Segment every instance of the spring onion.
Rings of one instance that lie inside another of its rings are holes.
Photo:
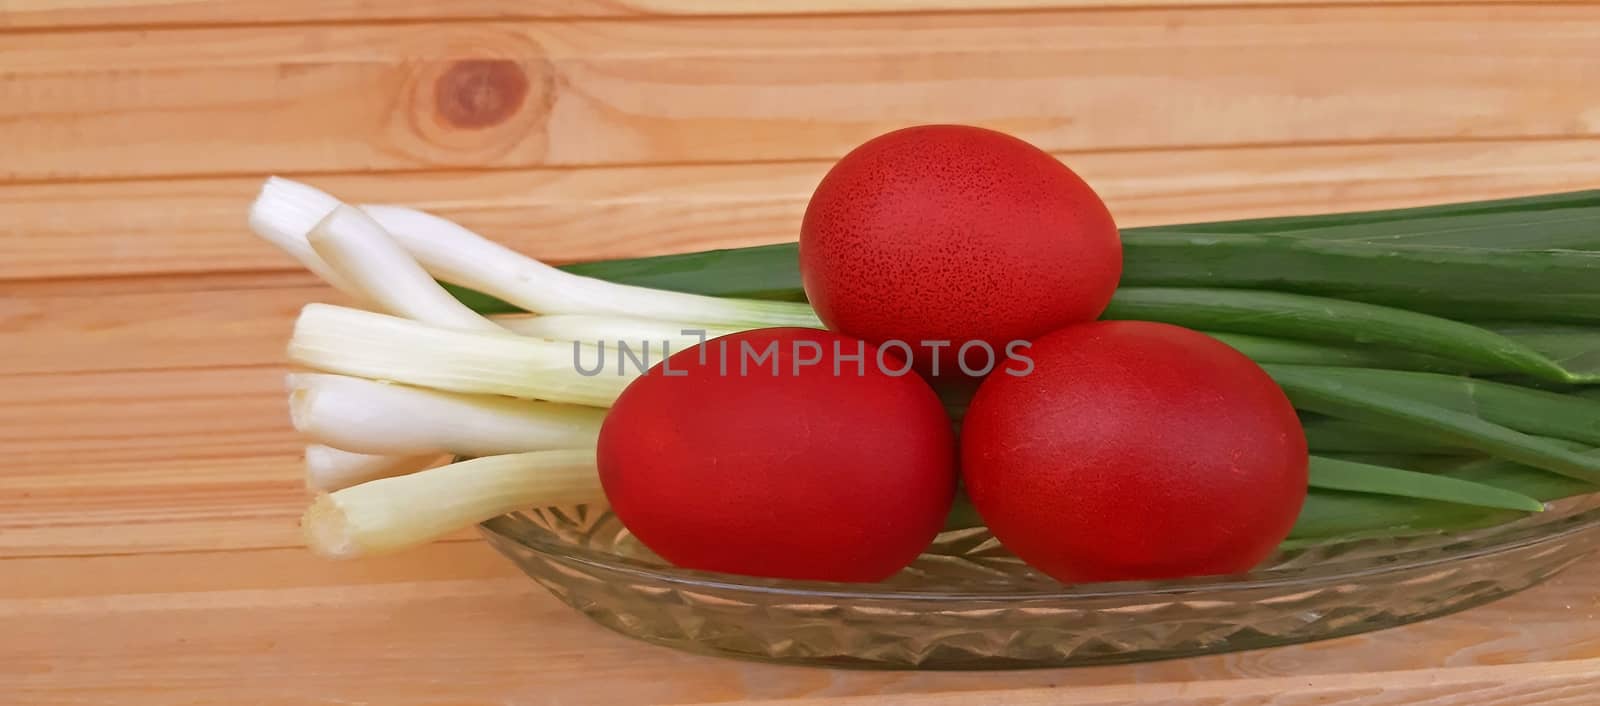
[[[361,289],[366,300],[374,302],[383,311],[440,327],[472,331],[497,331],[501,329],[451,296],[365,212],[341,204],[312,227],[306,238],[316,254],[345,281]]]
[[[1315,342],[1246,334],[1206,331],[1209,335],[1222,341],[1259,363],[1268,363],[1443,372],[1455,374],[1466,374],[1483,371],[1480,367],[1439,357],[1399,350]]]
[[[1459,446],[1424,437],[1406,434],[1391,427],[1380,427],[1314,414],[1301,412],[1302,426],[1309,447],[1313,453],[1356,453],[1367,454],[1400,453],[1433,456],[1458,456],[1472,452]]]
[[[1348,382],[1352,385],[1380,390],[1426,404],[1474,415],[1488,421],[1529,434],[1600,446],[1600,402],[1569,394],[1562,394],[1494,381],[1407,371],[1363,370],[1344,368],[1319,368],[1316,372],[1323,380]],[[1393,434],[1406,435],[1404,428],[1388,430]]]
[[[794,303],[725,299],[628,286],[574,275],[549,266],[486,239],[450,221],[420,211],[392,206],[365,206],[365,210],[396,237],[436,277],[496,296],[530,311],[547,314],[603,314],[754,326],[820,326],[810,307]]]
[[[370,481],[318,497],[302,518],[302,529],[308,546],[325,557],[352,558],[388,553],[425,543],[499,515],[529,507],[587,503],[604,500],[595,465],[595,451],[591,450],[557,450],[493,456],[462,461],[415,473]]]
[[[1481,455],[1469,453],[1465,455],[1437,455],[1421,453],[1388,452],[1384,453],[1316,451],[1316,455],[1328,458],[1426,473],[1445,473],[1456,470],[1464,465],[1485,459]]]
[[[1450,477],[1493,486],[1513,491],[1547,502],[1600,491],[1597,485],[1502,459],[1480,459],[1462,465],[1447,472]],[[1600,453],[1592,448],[1583,448],[1584,452],[1591,455]]]
[[[724,299],[623,285],[564,272],[484,238],[451,221],[417,210],[393,206],[374,205],[361,207],[434,277],[498,297],[529,311],[547,314],[602,314],[683,320],[703,323],[754,326],[818,326],[817,319],[808,307],[794,303]],[[308,267],[343,290],[359,293],[361,289],[339,276],[312,249],[305,235],[342,203],[337,198],[307,185],[274,176],[267,180],[251,208],[251,228],[304,262]]]
[[[1286,392],[1296,408],[1372,425],[1392,427],[1480,451],[1487,454],[1590,482],[1600,482],[1600,457],[1585,456],[1568,447],[1488,421],[1471,412],[1445,408],[1389,391],[1380,386],[1365,384],[1358,380],[1327,375],[1330,369],[1299,366],[1268,365],[1263,366]]]
[[[428,467],[441,457],[437,454],[425,454],[413,456],[400,456],[365,454],[346,451],[319,444],[311,444],[305,448],[305,487],[314,492],[330,492],[373,480],[416,472]]]
[[[593,447],[606,412],[598,408],[484,395],[467,395],[378,382],[343,375],[299,373],[291,375],[290,410],[295,429],[310,439],[342,450],[367,454],[480,456],[552,449]]]
[[[600,342],[621,343],[636,347],[652,345],[658,350],[682,351],[706,340],[746,329],[739,327],[717,326],[631,317],[579,315],[512,316],[495,316],[496,324],[519,334],[563,342],[579,342],[596,346]]]
[[[273,177],[266,181],[248,213],[248,223],[250,230],[293,257],[311,272],[360,304],[368,304],[367,295],[363,288],[348,280],[333,268],[316,253],[306,236],[310,230],[338,206],[338,201],[311,187],[294,181]]]
[[[1389,243],[1399,240],[1413,244],[1442,245],[1506,244],[1505,231],[1539,232],[1535,226],[1545,214],[1555,214],[1559,219],[1577,210],[1600,208],[1600,191],[1588,190],[1521,197],[1353,212],[1271,217],[1189,224],[1154,226],[1132,230],[1138,232],[1186,231],[1220,234],[1291,233],[1301,237]],[[1516,244],[1518,248],[1537,248],[1576,247],[1565,241],[1536,240],[1525,234]],[[1508,216],[1510,220],[1494,221],[1498,232],[1486,234],[1474,232],[1464,239],[1462,230],[1499,216]]]
[[[1568,370],[1587,375],[1600,375],[1600,328],[1552,324],[1526,323],[1485,323],[1482,327],[1518,341],[1539,352]]]
[[[1499,524],[1524,515],[1520,512],[1485,508],[1446,502],[1396,496],[1313,488],[1309,493],[1284,548],[1320,543],[1332,539],[1346,540],[1365,537],[1394,537],[1435,533],[1446,530],[1459,531]]]
[[[1600,214],[1600,190],[1572,193],[1361,212],[1266,218],[1124,229],[1125,241],[1174,232],[1220,236],[1243,234],[1276,234],[1295,238],[1370,244],[1376,254],[1397,243],[1409,246],[1464,246],[1503,250],[1600,250],[1600,228],[1567,228],[1574,217],[1593,218]],[[789,243],[570,264],[561,268],[571,273],[638,286],[710,295],[801,301],[804,297],[797,267],[797,243]],[[480,311],[504,311],[508,305],[457,289],[457,295],[472,301]],[[1131,271],[1144,268],[1135,251],[1125,261]],[[1514,308],[1517,304],[1499,296],[1498,301]],[[1419,263],[1419,276],[1428,276],[1425,265]],[[1536,296],[1538,290],[1520,293],[1523,297]],[[1326,276],[1313,269],[1309,276]]]
[[[1457,504],[1364,493],[1312,489],[1292,534],[1293,543],[1362,536],[1394,536],[1451,530],[1459,531],[1501,523],[1518,517],[1520,513],[1472,507]],[[1549,502],[1600,491],[1600,486],[1501,459],[1480,459],[1463,463],[1440,472],[1448,477],[1504,489],[1544,502]],[[1551,440],[1556,443],[1589,455],[1600,455],[1600,451]]]
[[[1517,492],[1457,478],[1322,457],[1313,456],[1310,461],[1310,485],[1315,488],[1405,497],[1492,508],[1537,512],[1543,510],[1543,505],[1537,500]]]
[[[602,352],[578,345],[515,335],[454,331],[391,316],[325,304],[311,304],[304,307],[295,324],[288,351],[290,360],[316,370],[453,392],[498,395],[602,407],[608,407],[640,370],[618,359],[616,365],[586,376],[578,371],[606,361]]]
[[[1156,288],[1141,295],[1134,287],[1113,300],[1112,316],[1121,311],[1131,319],[1151,308],[1155,316],[1182,324],[1187,321],[1217,336],[1253,336],[1242,341],[1263,351],[1259,361],[1477,373],[1510,370],[1533,371],[1545,378],[1564,382],[1600,379],[1586,361],[1563,367],[1570,357],[1542,354],[1541,341],[1534,337],[1523,342],[1521,330],[1511,329],[1500,335],[1466,324],[1418,313],[1323,298],[1303,299],[1287,294],[1244,290],[1220,295],[1226,297],[1247,297],[1258,294],[1271,298],[1211,310],[1187,299],[1200,297],[1209,290]],[[761,296],[802,300],[793,243],[568,265],[571,271],[632,284],[721,296]],[[1560,295],[1526,291],[1520,297],[1543,297],[1580,319],[1600,310],[1600,287],[1594,293]],[[452,292],[481,312],[516,311],[517,307],[477,292],[458,288]],[[1329,349],[1293,349],[1271,344],[1271,339],[1316,341]],[[1440,356],[1438,347],[1488,347],[1466,355]],[[1379,331],[1364,330],[1373,319],[1384,325],[1386,316],[1397,311],[1402,320],[1390,322]],[[1514,299],[1496,296],[1497,311],[1513,314]],[[1231,314],[1229,326],[1205,325],[1201,318],[1219,318]],[[1318,310],[1319,303],[1347,304],[1331,313]],[[1139,301],[1143,298],[1159,299],[1163,296],[1178,300],[1163,308],[1160,301]],[[1414,334],[1420,331],[1429,335],[1419,340]]]
[[[1188,288],[1128,288],[1118,290],[1103,318],[1159,321],[1202,330],[1260,335],[1358,345],[1379,345],[1479,365],[1498,371],[1522,373],[1561,382],[1584,382],[1587,376],[1571,372],[1536,351],[1509,338],[1472,325],[1400,309],[1322,297],[1262,291]]]
[[[1514,300],[1522,295],[1593,294],[1600,292],[1592,274],[1600,267],[1600,253],[1560,250],[1530,250],[1400,245],[1299,238],[1273,235],[1244,235],[1222,236],[1175,232],[1124,238],[1126,263],[1121,284],[1126,287],[1194,287],[1263,289],[1342,298],[1420,311],[1433,307],[1491,299]],[[1581,222],[1592,233],[1600,233],[1599,213]]]
[[[1591,191],[1572,195],[1578,198],[1556,208],[1552,202],[1531,210],[1521,209],[1495,213],[1481,213],[1404,219],[1398,229],[1394,222],[1379,225],[1355,223],[1283,228],[1273,231],[1276,235],[1327,242],[1357,242],[1391,246],[1414,246],[1496,250],[1513,249],[1526,252],[1561,250],[1570,251],[1593,250],[1600,247],[1600,234],[1594,226],[1600,225],[1600,192]]]

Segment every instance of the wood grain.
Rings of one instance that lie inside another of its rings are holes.
[[[300,482],[297,439],[288,424],[281,367],[262,367],[90,374],[60,373],[5,377],[0,395],[0,456],[8,460],[0,481],[0,555],[166,551],[224,547],[284,546],[298,542],[297,519],[306,502]]]
[[[1201,683],[1177,682],[1107,686],[1072,690],[1072,703],[1078,706],[1130,706],[1157,702],[1171,706],[1264,706],[1311,703],[1355,703],[1424,706],[1447,706],[1465,704],[1542,704],[1550,706],[1578,706],[1591,703],[1595,686],[1600,685],[1600,659],[1542,664],[1534,669],[1502,666],[1373,674],[1369,673],[1251,680],[1245,683]],[[918,703],[933,706],[984,703],[987,698],[1003,697],[1008,705],[1027,706],[1061,703],[1061,689],[1015,689],[986,693],[948,693],[919,697]],[[882,703],[880,696],[787,699],[762,703],[790,706],[844,706]]]
[[[154,553],[115,553],[71,557],[51,556],[11,557],[6,560],[8,582],[0,586],[0,601],[7,613],[32,605],[81,605],[81,600],[108,595],[105,586],[114,586],[116,600],[162,599],[169,596],[205,592],[225,592],[404,583],[460,582],[482,579],[501,579],[522,576],[516,567],[480,542],[438,542],[401,554],[373,557],[359,561],[327,561],[298,546],[221,551],[209,550]],[[75,564],[100,579],[102,585],[82,581],[78,572],[61,570]],[[203,560],[213,571],[199,572],[190,570],[197,560]]]
[[[71,372],[7,377],[5,405],[0,405],[0,455],[9,459],[7,482],[14,482],[20,473],[48,468],[71,457],[82,463],[168,462],[180,459],[216,459],[292,449],[293,436],[285,427],[283,368],[273,366],[77,374]],[[185,474],[190,481],[205,479]]]
[[[337,0],[0,0],[0,28],[63,28],[93,26],[245,25],[254,23],[541,18],[726,16],[731,15],[797,15],[904,12],[995,12],[1083,8],[1133,8],[1180,5],[1273,5],[1280,0],[1229,0],[1226,4],[1209,0],[1023,0],[542,0],[458,0],[443,7],[428,3]],[[1507,3],[1533,3],[1541,0],[1466,0],[1457,4],[1486,2]],[[1324,0],[1323,4],[1376,4],[1374,0]]]
[[[836,156],[874,134],[915,122],[968,122],[1006,129],[1051,150],[1116,150],[1258,144],[1593,136],[1600,127],[1600,110],[1589,97],[1600,70],[1600,6],[1560,5],[1268,7],[959,15],[940,14],[644,20],[281,27],[17,34],[0,45],[0,179],[34,180],[220,174],[822,159]]]
[[[540,259],[562,262],[794,240],[807,199],[830,162],[805,162],[311,176],[306,180],[349,201],[401,203],[434,211]],[[1257,216],[1345,211],[1600,187],[1600,138],[1322,146],[1308,145],[1069,154],[1059,156],[1095,186],[1124,226]],[[310,279],[289,277],[266,283],[256,276],[265,271],[298,272],[296,263],[247,232],[243,215],[262,177],[0,185],[0,294],[27,295],[5,281],[96,277],[145,278],[116,284],[115,292],[144,292],[192,285],[196,288],[304,286]],[[18,324],[5,316],[24,304],[0,305],[0,332]],[[193,279],[150,277],[159,274],[207,275]],[[253,275],[232,286],[225,275]]]
[[[280,289],[234,289],[124,294],[117,297],[117,307],[107,307],[104,295],[16,297],[0,301],[0,348],[10,352],[0,360],[0,376],[33,373],[70,373],[274,365],[285,363],[284,351],[296,314],[305,304],[316,301],[348,305],[345,297],[325,286]],[[139,312],[138,318],[129,318],[129,312]]]
[[[390,705],[700,703],[806,698],[802,703],[924,703],[1015,703],[1174,704],[1185,706],[1356,704],[1459,706],[1578,705],[1579,684],[1593,684],[1600,647],[1593,582],[1600,580],[1600,565],[1589,563],[1516,598],[1411,627],[1314,644],[1204,658],[1102,668],[968,673],[863,672],[780,667],[688,655],[637,643],[590,624],[511,569],[480,541],[435,546],[416,554],[366,562],[330,564],[295,550],[9,560],[21,567],[0,589],[0,655],[0,698],[30,705],[81,703],[80,694],[124,704],[227,703],[246,693],[253,704],[336,704],[377,701]],[[92,591],[62,578],[66,574],[98,577],[111,590]]]

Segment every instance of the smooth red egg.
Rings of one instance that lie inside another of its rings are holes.
[[[1231,347],[1201,333],[1168,324],[1112,320],[1068,327],[1038,339],[1028,352],[1033,368],[1017,364],[984,380],[963,418],[960,471],[972,503],[1002,544],[1032,566],[1063,582],[1157,579],[1236,573],[1254,568],[1273,552],[1294,525],[1307,493],[1308,446],[1290,400],[1259,366]]]
[[[983,341],[1001,361],[1010,341],[1030,339],[1066,325],[1093,320],[1106,308],[1121,275],[1121,241],[1109,210],[1087,183],[1055,157],[1016,137],[988,129],[958,125],[928,125],[897,130],[866,142],[839,160],[819,183],[804,214],[799,243],[803,288],[822,321],[833,330],[872,342],[903,341],[913,346],[924,370],[935,352],[946,370],[955,365],[955,349],[969,341]]]
[[[725,336],[675,354],[629,385],[606,416],[598,441],[598,466],[604,491],[618,519],[646,546],[671,563],[688,568],[765,577],[854,582],[880,581],[901,570],[926,549],[942,526],[954,496],[956,448],[952,428],[937,394],[897,356],[856,339],[818,329],[774,328]]]

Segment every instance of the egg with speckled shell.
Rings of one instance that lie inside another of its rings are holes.
[[[942,351],[945,371],[954,368],[953,351],[970,342],[982,342],[1001,354],[1012,341],[1029,340],[1062,327],[1096,319],[1109,303],[1122,272],[1121,242],[1111,212],[1086,182],[1054,156],[1017,137],[989,129],[958,125],[924,125],[892,131],[862,144],[840,159],[820,181],[803,217],[799,249],[804,290],[823,323],[837,332],[877,344],[898,340],[910,345],[923,372]]]

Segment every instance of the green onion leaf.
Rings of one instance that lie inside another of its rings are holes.
[[[1412,222],[1434,219],[1453,218],[1474,219],[1495,214],[1523,214],[1574,209],[1600,208],[1600,190],[1570,192],[1501,199],[1451,203],[1393,209],[1262,218],[1168,226],[1156,226],[1128,231],[1152,232],[1166,230],[1218,233],[1275,233],[1294,232],[1305,237],[1325,237],[1319,234],[1333,227],[1370,227],[1372,232],[1359,234],[1347,232],[1332,234],[1341,239],[1362,239],[1381,240],[1393,232],[1407,230]],[[1446,238],[1430,239],[1429,244],[1458,244]],[[1560,247],[1554,244],[1541,247]]]
[[[1493,508],[1534,512],[1543,511],[1543,505],[1538,500],[1516,492],[1462,479],[1315,456],[1310,461],[1310,486],[1317,488],[1397,496]]]
[[[1482,371],[1468,364],[1434,356],[1371,346],[1353,346],[1269,337],[1259,335],[1206,331],[1207,334],[1227,344],[1259,363],[1273,363],[1338,367],[1374,368],[1439,372],[1457,374],[1467,374]]]
[[[1600,267],[1600,253],[1576,251],[1406,245],[1408,241],[1373,243],[1298,238],[1274,235],[1218,235],[1171,232],[1124,237],[1124,270],[1121,282],[1123,287],[1194,287],[1263,289],[1341,298],[1421,311],[1437,308],[1456,310],[1471,304],[1517,299],[1529,295],[1600,295],[1600,284],[1593,275]],[[1600,208],[1582,227],[1596,246],[1600,246]],[[1411,235],[1396,233],[1395,240]]]
[[[1600,457],[1585,456],[1564,445],[1488,421],[1476,413],[1443,407],[1396,392],[1369,378],[1336,374],[1345,370],[1299,366],[1266,365],[1266,369],[1284,390],[1297,408],[1457,444],[1492,455],[1590,482],[1600,483]]]
[[[1457,444],[1444,443],[1436,439],[1420,438],[1386,427],[1381,427],[1305,412],[1300,416],[1309,449],[1314,453],[1406,454],[1416,456],[1459,456],[1472,453],[1471,449],[1466,449]]]
[[[1455,360],[1497,371],[1521,373],[1562,382],[1585,381],[1533,349],[1497,333],[1468,324],[1405,310],[1337,299],[1276,292],[1225,289],[1124,287],[1118,290],[1104,314],[1105,319],[1159,321],[1201,330],[1259,335],[1357,345],[1378,345]]]
[[[1600,328],[1553,324],[1525,323],[1490,323],[1480,325],[1534,349],[1576,375],[1600,377]],[[1596,270],[1596,277],[1600,279],[1600,270]]]
[[[1450,477],[1492,486],[1512,491],[1546,502],[1587,494],[1600,491],[1600,485],[1590,483],[1502,459],[1489,458],[1471,461],[1447,472]],[[1591,455],[1600,454],[1600,450],[1585,447],[1584,452]]]
[[[1316,368],[1313,373],[1325,381],[1340,381],[1423,403],[1464,413],[1529,434],[1600,446],[1600,402],[1580,396],[1551,392],[1498,382],[1468,378],[1415,372],[1342,368]],[[1417,437],[1403,428],[1388,428],[1381,432],[1398,437]]]
[[[1390,536],[1445,531],[1459,531],[1499,524],[1519,517],[1515,513],[1437,501],[1313,488],[1309,494],[1287,545],[1364,536]],[[1600,486],[1502,459],[1479,459],[1442,472],[1444,476],[1509,490],[1545,503],[1600,491]],[[1586,455],[1600,456],[1600,450],[1575,446],[1567,442],[1551,440],[1554,444],[1580,450]]]
[[[1396,496],[1323,489],[1311,489],[1284,546],[1293,546],[1336,539],[1348,539],[1372,536],[1400,536],[1448,531],[1458,531],[1500,524],[1524,515],[1515,511],[1491,509],[1461,504]]]

